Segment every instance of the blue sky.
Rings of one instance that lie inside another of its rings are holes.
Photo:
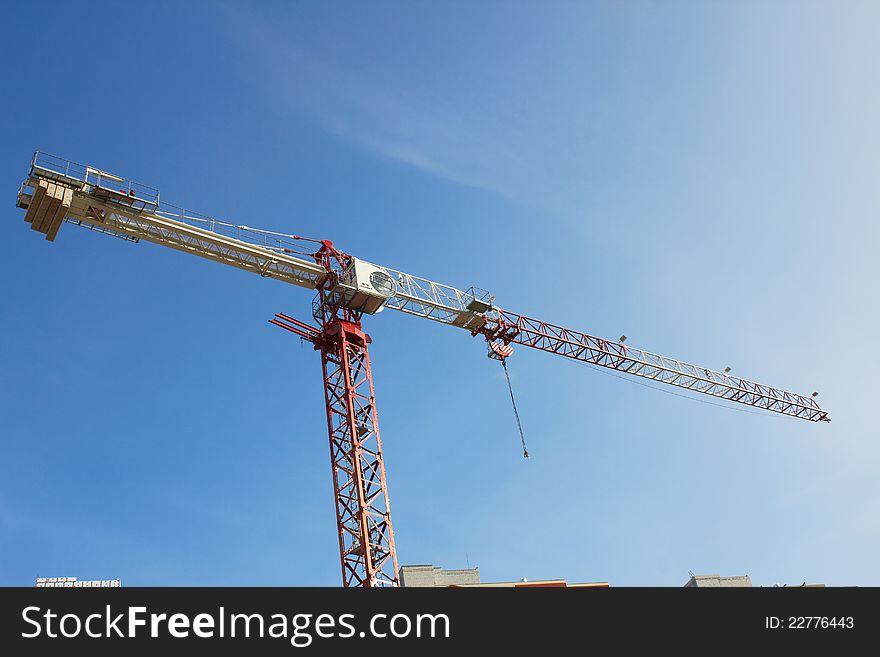
[[[633,345],[803,393],[818,389],[834,420],[830,425],[731,411],[632,385],[553,356],[520,348],[509,364],[532,458],[523,461],[501,368],[464,332],[389,312],[368,320],[399,562],[480,567],[484,581],[551,578],[629,585],[681,585],[693,573],[749,574],[755,583],[880,584],[880,497],[876,419],[878,227],[880,152],[877,4],[867,2],[283,3],[99,3],[20,7],[0,25],[0,68],[7,93],[0,108],[0,177],[6,196],[0,327],[0,585],[31,585],[36,576],[121,577],[125,585],[337,585],[340,580],[318,355],[265,321],[279,310],[307,319],[311,293],[149,244],[131,245],[66,225],[53,245],[26,228],[13,197],[37,148],[158,186],[169,201],[242,224],[329,239],[359,257],[463,288],[476,284],[493,292],[502,307],[606,337],[627,333]]]

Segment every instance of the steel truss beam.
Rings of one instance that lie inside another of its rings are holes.
[[[82,197],[75,196],[74,204],[68,217],[83,223],[96,225],[135,239],[142,239],[256,273],[262,276],[313,289],[326,273],[316,264],[189,224],[183,221],[154,213],[140,213],[91,198],[85,201]]]
[[[813,398],[786,391],[641,350],[503,310],[495,308],[485,326],[474,332],[483,334],[490,340],[499,340],[507,344],[512,342],[600,366],[736,402],[810,421],[831,421],[828,413],[822,409]]]
[[[343,584],[347,587],[367,587],[398,586],[398,569],[384,464],[368,350],[369,337],[362,331],[359,323],[335,318],[321,331],[281,313],[271,322],[312,342],[321,353],[326,409]]]

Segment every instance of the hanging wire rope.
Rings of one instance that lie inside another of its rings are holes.
[[[509,375],[506,364],[506,359],[501,358],[501,361],[505,374],[509,390],[511,400],[521,440],[523,451],[523,458],[529,458],[529,454],[527,450],[520,418],[515,400]]]

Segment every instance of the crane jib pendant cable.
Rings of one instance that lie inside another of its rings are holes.
[[[523,448],[523,458],[529,458],[529,454],[526,447],[523,431],[515,400],[509,375],[507,368],[505,359],[501,359],[502,366],[503,366],[509,390],[511,400],[518,428],[521,439],[521,443]]]

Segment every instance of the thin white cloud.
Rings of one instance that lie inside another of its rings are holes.
[[[361,147],[387,159],[402,163],[424,172],[458,184],[486,189],[507,196],[504,192],[481,183],[454,170],[432,157],[423,149],[416,145],[403,143],[384,137],[364,131],[360,131],[348,125],[338,124],[329,127],[331,131],[338,136],[357,144]]]
[[[536,161],[548,161],[546,157],[534,157],[535,143],[527,137],[536,134],[538,127],[529,125],[528,116],[516,104],[476,98],[472,103],[453,105],[445,100],[441,91],[420,94],[404,85],[380,79],[363,71],[334,65],[318,47],[307,47],[244,14],[235,14],[234,33],[247,60],[247,76],[264,95],[311,118],[332,134],[371,153],[454,183],[488,191],[511,201],[533,206],[536,197],[530,184],[547,173],[547,167],[537,168]],[[565,153],[556,153],[555,158],[563,157]]]

